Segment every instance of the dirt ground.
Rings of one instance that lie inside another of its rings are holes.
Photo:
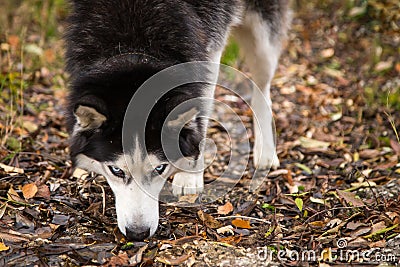
[[[184,207],[160,203],[160,226],[154,237],[143,242],[127,242],[117,229],[113,195],[104,178],[95,174],[72,169],[68,154],[68,135],[65,128],[63,110],[67,92],[68,76],[63,69],[61,34],[65,27],[66,10],[62,1],[33,1],[0,2],[0,9],[7,10],[0,17],[0,89],[0,128],[1,132],[0,161],[0,266],[229,266],[400,266],[400,139],[400,5],[397,0],[375,1],[295,1],[292,25],[272,87],[273,110],[277,133],[277,148],[281,166],[276,170],[271,170],[256,192],[249,192],[248,188],[254,168],[251,162],[234,188],[213,202],[194,196],[186,201],[200,201],[201,205]],[[208,135],[218,146],[217,156],[205,172],[206,184],[221,178],[221,186],[231,187],[236,181],[233,169],[225,172],[231,155],[238,157],[249,152],[241,145],[229,146],[235,143],[217,123],[212,123]],[[252,142],[251,111],[243,100],[219,87],[215,98],[227,104],[241,117]],[[239,58],[231,63],[246,73],[246,67]],[[229,121],[225,114],[216,110],[215,115],[220,121]]]

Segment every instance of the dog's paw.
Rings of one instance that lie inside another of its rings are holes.
[[[203,180],[203,172],[195,173],[180,172],[180,173],[175,174],[172,184],[172,190],[174,195],[177,196],[202,193],[204,185]]]
[[[255,146],[253,150],[253,161],[255,168],[264,170],[270,168],[275,169],[279,167],[280,163],[276,153],[273,149],[273,152],[270,150],[263,151],[261,147],[262,146]]]

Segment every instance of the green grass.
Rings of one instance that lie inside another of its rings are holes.
[[[222,56],[221,63],[230,66],[235,66],[237,63],[239,56],[239,45],[231,38],[229,41],[227,46],[226,47]]]

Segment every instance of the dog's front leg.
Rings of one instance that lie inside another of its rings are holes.
[[[204,184],[203,179],[203,175],[204,175],[203,171],[199,172],[182,172],[175,174],[172,184],[172,186],[173,194],[176,196],[194,194],[202,193]]]

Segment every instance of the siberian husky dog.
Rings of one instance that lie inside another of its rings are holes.
[[[105,176],[115,196],[118,227],[131,240],[143,240],[153,235],[157,229],[159,216],[158,196],[167,178],[173,177],[173,190],[176,195],[200,193],[203,187],[203,171],[183,171],[174,164],[181,158],[167,158],[161,145],[161,129],[165,124],[178,127],[180,156],[197,160],[202,157],[202,142],[206,133],[208,107],[182,110],[180,115],[166,122],[169,113],[181,103],[195,98],[213,95],[214,87],[200,83],[180,86],[156,100],[143,132],[132,133],[132,144],[128,151],[123,149],[122,134],[124,117],[130,100],[145,81],[162,70],[181,63],[199,61],[219,62],[229,35],[233,34],[244,56],[252,78],[264,94],[267,105],[258,97],[253,97],[251,104],[260,126],[254,129],[255,141],[253,151],[254,165],[259,168],[279,165],[275,150],[271,117],[267,113],[270,103],[270,84],[276,68],[289,21],[288,0],[95,0],[70,0],[72,9],[66,34],[66,68],[70,75],[70,90],[67,108],[67,124],[70,134],[70,153],[74,166],[98,173]]]

